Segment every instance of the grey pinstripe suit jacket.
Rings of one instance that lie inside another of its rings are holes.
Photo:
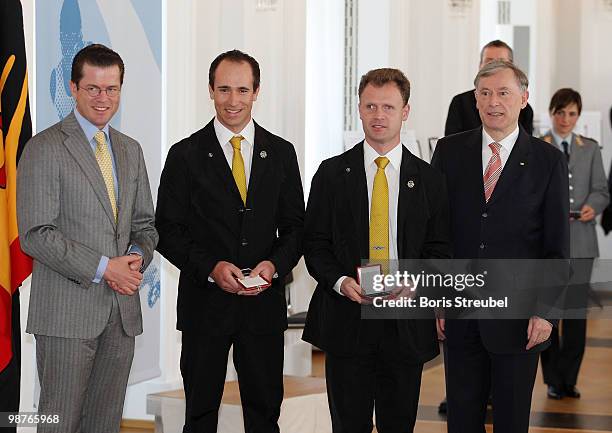
[[[20,160],[17,183],[17,204],[19,233],[22,249],[34,259],[27,329],[28,333],[69,338],[94,338],[102,332],[109,318],[113,296],[117,296],[123,327],[127,335],[134,336],[142,333],[142,322],[139,296],[117,295],[103,280],[98,284],[92,283],[102,254],[111,257],[123,255],[130,244],[137,244],[144,253],[144,264],[149,265],[158,239],[154,224],[154,214],[151,194],[142,150],[137,142],[112,128],[109,130],[115,158],[119,192],[118,219],[115,223],[110,203],[99,167],[89,144],[73,113],[68,117],[33,137],[26,146]]]
[[[568,164],[570,178],[569,183],[570,210],[580,211],[585,204],[591,206],[597,215],[601,214],[608,204],[609,200],[609,193],[601,153],[597,142],[592,139],[572,134],[572,141],[570,145],[570,156]],[[599,256],[596,228],[596,219],[585,223],[577,220],[570,220],[570,258],[594,258]],[[553,135],[549,132],[541,138],[547,142],[555,145]]]

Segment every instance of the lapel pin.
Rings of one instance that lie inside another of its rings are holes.
[[[267,152],[265,151],[261,151],[260,154],[259,154],[262,159],[265,159],[267,156]]]
[[[347,173],[350,173],[351,170],[350,167],[348,167],[345,169]]]
[[[209,158],[212,158],[213,157],[213,153],[208,153]]]
[[[521,160],[520,164],[521,166],[525,166],[526,165],[524,161],[523,163]]]
[[[407,185],[409,188],[413,188],[415,185],[415,184],[413,180],[409,180],[407,183]]]

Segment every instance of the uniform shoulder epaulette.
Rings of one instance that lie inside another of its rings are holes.
[[[575,139],[576,144],[580,145],[578,146],[582,146],[585,145],[588,141],[593,142],[593,144],[598,145],[598,143],[595,139],[583,136],[579,134],[576,134]]]
[[[553,142],[553,138],[551,134],[548,134],[541,137],[540,138],[540,139],[550,144],[554,143]]]

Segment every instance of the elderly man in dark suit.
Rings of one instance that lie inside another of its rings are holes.
[[[41,387],[39,412],[59,415],[59,423],[38,423],[38,432],[74,433],[83,431],[106,433],[119,431],[125,393],[134,351],[135,336],[143,332],[138,287],[142,279],[142,269],[151,261],[157,240],[151,194],[142,149],[136,141],[109,126],[109,122],[118,109],[125,67],[119,55],[105,46],[96,44],[82,49],[73,60],[70,87],[76,102],[76,109],[63,120],[33,137],[21,157],[17,193],[19,234],[23,250],[34,258],[27,331],[36,335],[37,366]]]
[[[546,143],[528,135],[518,123],[520,110],[526,106],[528,97],[528,80],[524,73],[510,62],[494,61],[484,66],[474,80],[477,104],[483,126],[473,130],[443,138],[438,144],[431,164],[445,174],[449,192],[452,240],[455,258],[500,259],[565,259],[569,257],[569,208],[567,163],[562,153]],[[523,319],[509,320],[439,320],[440,337],[445,339],[449,433],[485,432],[484,423],[488,393],[492,392],[495,433],[524,433],[528,431],[531,398],[540,352],[548,346],[554,319],[532,315]]]
[[[301,257],[304,210],[302,185],[295,151],[291,143],[267,131],[252,120],[251,111],[259,91],[260,73],[258,62],[252,57],[235,49],[220,55],[210,64],[209,89],[217,115],[202,129],[173,146],[168,153],[159,188],[156,224],[160,234],[159,251],[180,270],[177,329],[182,331],[181,369],[186,397],[185,433],[215,432],[224,384],[229,350],[233,345],[233,357],[239,381],[245,428],[248,432],[279,432],[277,422],[283,395],[283,365],[284,331],[287,327],[287,313],[283,281]],[[240,284],[244,273],[266,279],[271,285],[247,290]]]
[[[397,259],[450,258],[448,203],[445,184],[441,176],[426,163],[413,155],[400,142],[400,130],[409,113],[410,83],[401,71],[394,69],[377,69],[363,75],[359,88],[359,111],[366,139],[346,152],[323,162],[313,178],[306,215],[305,232],[305,259],[310,273],[318,282],[310,304],[303,339],[324,350],[328,397],[334,433],[363,433],[372,431],[372,414],[375,407],[377,429],[380,433],[399,432],[412,432],[415,424],[423,363],[439,354],[434,318],[419,320],[366,320],[361,317],[361,306],[368,303],[362,287],[358,284],[356,274],[362,260],[389,263],[390,268]]]
[[[481,121],[478,110],[476,106],[476,100],[474,90],[469,90],[453,97],[448,110],[448,114],[445,126],[445,135],[449,135],[470,130],[476,128],[481,125]],[[501,40],[495,40],[486,44],[482,49],[480,55],[480,63],[479,68],[492,61],[497,60],[502,60],[513,62],[513,51],[511,47]],[[533,132],[533,109],[528,103],[520,112],[518,123],[530,136]]]

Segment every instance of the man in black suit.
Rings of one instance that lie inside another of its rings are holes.
[[[413,155],[400,143],[400,130],[409,113],[410,83],[401,71],[394,69],[376,69],[363,76],[359,88],[359,110],[366,139],[346,152],[323,162],[313,178],[306,214],[304,247],[306,264],[317,285],[309,307],[303,338],[326,352],[325,365],[328,397],[334,433],[372,432],[372,414],[375,406],[377,428],[380,433],[399,432],[412,432],[415,422],[423,363],[435,357],[439,352],[433,315],[430,320],[365,320],[361,318],[361,305],[369,302],[356,280],[356,269],[365,260],[391,260],[417,258],[450,258],[448,204],[445,184],[441,176],[426,163]]]
[[[518,124],[519,111],[526,106],[528,80],[524,73],[510,62],[494,61],[484,66],[475,78],[477,105],[484,127],[440,139],[431,164],[445,174],[449,193],[452,237],[455,258],[502,259],[564,259],[569,257],[569,208],[567,164],[562,153],[546,143],[529,135]],[[538,362],[538,354],[547,347],[554,320],[533,315],[524,319],[506,320],[438,320],[440,338],[446,337],[445,351],[449,433],[485,433],[484,422],[488,392],[492,391],[495,433],[527,433],[531,398]]]
[[[252,106],[259,92],[260,71],[257,61],[247,54],[234,50],[219,55],[211,64],[209,75],[209,90],[217,115],[202,129],[173,146],[168,153],[159,188],[156,221],[160,236],[158,251],[181,271],[177,307],[177,329],[182,331],[181,371],[187,400],[184,433],[216,432],[218,412],[223,392],[229,348],[233,345],[233,358],[239,381],[245,428],[249,432],[279,432],[277,422],[283,395],[283,365],[284,331],[287,327],[284,279],[301,257],[304,213],[303,192],[295,150],[290,143],[260,127],[251,117]],[[269,287],[247,290],[238,282],[251,267],[250,276],[258,275],[273,283]]]
[[[476,104],[476,100],[474,90],[472,89],[453,97],[449,107],[448,114],[445,126],[445,135],[449,135],[470,130],[481,126],[481,121]],[[479,68],[492,61],[497,60],[502,60],[513,62],[513,50],[504,42],[500,40],[494,40],[485,45],[482,49],[480,55],[480,63]],[[528,104],[521,110],[518,122],[530,136],[533,132],[533,108]]]

